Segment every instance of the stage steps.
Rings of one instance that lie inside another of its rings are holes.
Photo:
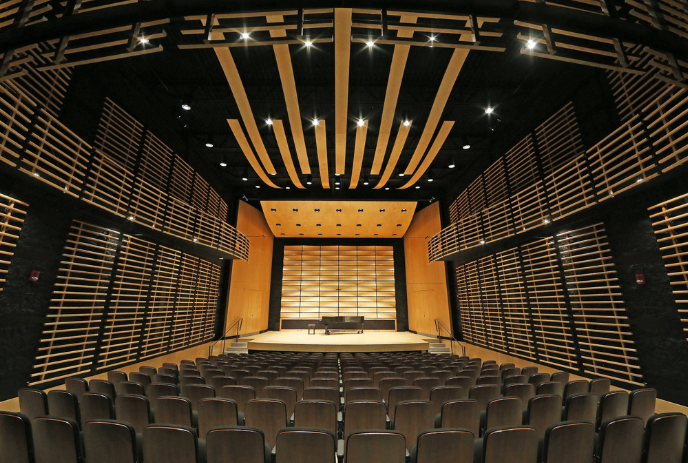
[[[429,347],[428,352],[432,354],[441,355],[449,355],[452,353],[451,352],[450,348],[446,347],[444,343],[429,343]]]
[[[230,346],[226,348],[225,353],[247,353],[249,352],[248,347],[248,342],[233,342]]]

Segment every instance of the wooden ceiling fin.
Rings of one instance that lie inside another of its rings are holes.
[[[242,128],[238,120],[236,119],[228,119],[227,121],[242,151],[253,169],[265,184],[274,188],[280,188],[272,182],[265,172],[255,156],[250,146]]]
[[[302,124],[299,104],[291,58],[288,45],[274,45],[273,48],[282,85],[291,131],[293,141],[302,174],[311,174],[311,169],[309,163]],[[271,37],[286,37],[286,29],[270,30]],[[283,16],[273,16],[267,16],[267,23],[284,23]]]
[[[334,26],[335,50],[335,174],[345,175],[347,126],[348,120],[348,105],[351,37],[352,17],[352,8],[336,8]]]
[[[302,184],[299,178],[294,165],[285,133],[283,122],[280,120],[273,120],[273,127],[278,146],[285,166],[290,178],[296,187],[301,189],[305,188]]]
[[[326,131],[325,120],[320,120],[318,124],[315,128],[316,142],[318,159],[322,188],[328,189],[330,188],[329,181],[328,162],[326,138]]]
[[[428,169],[446,140],[456,121],[445,121],[443,124],[428,153],[420,167],[406,184],[398,189],[406,189],[415,184]]]
[[[461,49],[455,49],[453,54],[442,80],[427,121],[418,144],[404,174],[409,175],[413,174],[424,155],[433,136],[457,78],[468,56],[469,50]]]
[[[400,123],[398,132],[393,149],[384,172],[378,184],[374,189],[380,189],[385,185],[391,176],[396,166],[409,133],[412,123],[410,120],[408,125],[404,125],[404,122]]]
[[[351,179],[349,189],[355,189],[357,186],[359,181],[364,155],[368,126],[368,121],[366,120],[363,126],[357,126],[354,154],[354,158]]]

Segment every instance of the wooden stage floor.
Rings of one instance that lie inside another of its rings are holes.
[[[280,331],[269,331],[261,334],[246,336],[238,341],[243,342],[248,342],[248,350],[311,352],[378,352],[401,351],[428,351],[429,343],[434,341],[430,337],[407,332],[377,331],[367,331],[363,333],[342,332],[326,335],[320,330],[315,334],[308,335],[306,330],[284,330]]]

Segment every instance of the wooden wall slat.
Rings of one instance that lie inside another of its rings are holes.
[[[143,125],[107,97],[99,121],[98,129],[94,146],[115,161],[122,165],[128,170],[133,172],[135,168],[143,134]]]
[[[84,201],[99,207],[122,217],[127,216],[130,196],[134,179],[133,173],[126,167],[98,150],[96,150],[92,158],[91,166],[82,197]]]
[[[12,197],[0,194],[0,292],[3,291],[3,286],[6,281],[6,275],[10,266],[19,237],[29,205]]]
[[[662,172],[666,172],[688,161],[688,133],[686,129],[688,122],[688,90],[682,89],[677,92],[668,89],[653,102],[644,119],[653,141],[652,145],[657,155]]]
[[[507,345],[505,329],[503,322],[502,308],[497,273],[497,268],[494,256],[490,255],[478,260],[480,279],[481,305],[485,327],[486,334],[489,348],[503,352],[507,352]]]
[[[141,152],[141,159],[139,169],[139,175],[143,181],[162,191],[167,191],[170,178],[171,167],[174,154],[172,150],[168,147],[154,135],[150,131],[146,131]]]
[[[8,81],[0,84],[0,161],[15,167],[21,155],[22,147],[23,143],[29,135],[31,119],[36,110],[36,103],[26,94],[12,81]]]

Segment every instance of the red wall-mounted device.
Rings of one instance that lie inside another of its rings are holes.
[[[40,275],[40,271],[35,271],[35,270],[31,272],[30,277],[30,281],[35,282],[39,280]]]
[[[636,275],[636,283],[639,285],[644,285],[646,282],[645,275],[641,273],[637,274]]]

